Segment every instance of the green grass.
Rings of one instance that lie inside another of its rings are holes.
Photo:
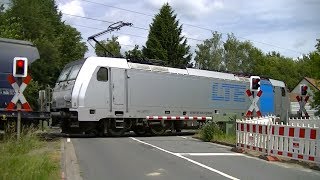
[[[235,145],[236,143],[236,135],[234,134],[229,135],[227,134],[221,134],[214,136],[212,140],[211,138],[211,142],[219,142]]]
[[[231,144],[235,144],[236,142],[236,135],[234,134],[229,135],[225,134],[215,122],[209,122],[203,126],[200,130],[198,136],[201,140],[209,142],[219,142]]]
[[[14,136],[5,137],[5,138],[0,144],[0,180],[35,180],[59,179],[59,155],[57,155],[56,147],[52,149],[48,148],[48,143],[40,140],[31,132],[25,132],[18,141]]]

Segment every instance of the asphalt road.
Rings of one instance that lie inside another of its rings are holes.
[[[215,144],[202,142],[187,136],[162,136],[160,137],[134,137],[112,138],[72,138],[71,141],[73,143],[79,164],[82,177],[86,180],[138,180],[151,179],[155,180],[159,179],[172,180],[207,180],[234,179],[275,180],[279,179],[302,180],[320,180],[320,172],[304,168],[296,165],[273,162],[269,162],[241,154],[234,153],[230,151],[231,148]]]

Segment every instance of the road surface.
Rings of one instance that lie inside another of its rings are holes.
[[[302,180],[320,180],[320,172],[304,168],[297,165],[274,162],[269,162],[259,159],[241,154],[231,152],[229,147],[211,143],[202,142],[189,136],[161,136],[159,137],[134,137],[112,138],[72,138],[71,141],[74,146],[75,151],[79,164],[82,177],[86,180],[142,180],[147,179],[158,180],[197,180],[244,179],[275,180],[279,179]]]

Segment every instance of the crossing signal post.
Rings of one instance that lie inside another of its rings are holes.
[[[261,117],[262,115],[260,110],[258,106],[258,102],[262,94],[262,92],[260,88],[260,77],[258,76],[251,76],[250,79],[250,89],[247,90],[246,93],[249,98],[251,102],[251,104],[246,114],[247,117],[252,117],[253,115],[253,111],[255,110],[258,117]],[[255,97],[254,92],[258,92],[257,93]]]
[[[299,103],[299,107],[300,107],[298,111],[298,116],[302,117],[303,116],[302,113],[304,113],[306,118],[309,118],[308,112],[306,111],[305,106],[309,98],[309,96],[307,94],[308,86],[304,84],[300,85],[300,96],[296,96],[296,98]]]
[[[29,104],[26,100],[23,94],[22,94],[26,87],[29,82],[30,82],[31,78],[28,74],[28,59],[25,57],[15,57],[13,60],[13,74],[8,76],[8,80],[15,92],[15,94],[11,101],[8,105],[6,109],[10,111],[14,109],[15,105],[17,106],[17,136],[18,140],[20,138],[21,124],[21,110],[22,108],[27,111],[30,111],[31,109]]]

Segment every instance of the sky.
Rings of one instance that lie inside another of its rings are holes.
[[[188,38],[188,43],[191,47],[191,51],[194,52],[197,44],[201,43],[205,39],[212,37],[211,31],[217,31],[222,34],[224,41],[229,33],[234,33],[237,38],[242,41],[248,40],[264,52],[276,51],[287,57],[296,58],[315,50],[316,39],[320,37],[320,17],[318,13],[320,9],[320,0],[223,0],[55,0],[59,10],[63,12],[63,18],[66,22],[80,31],[85,42],[89,36],[107,29],[111,22],[116,22],[120,21],[133,23],[133,27],[123,27],[118,31],[100,36],[97,40],[105,40],[113,35],[117,35],[122,48],[122,52],[132,49],[136,43],[141,48],[145,43],[147,39],[149,26],[163,4],[167,2],[171,5],[179,20],[183,27],[183,35]],[[85,56],[95,55],[93,48],[87,43],[89,49]],[[102,20],[105,22],[76,17],[80,16]]]

